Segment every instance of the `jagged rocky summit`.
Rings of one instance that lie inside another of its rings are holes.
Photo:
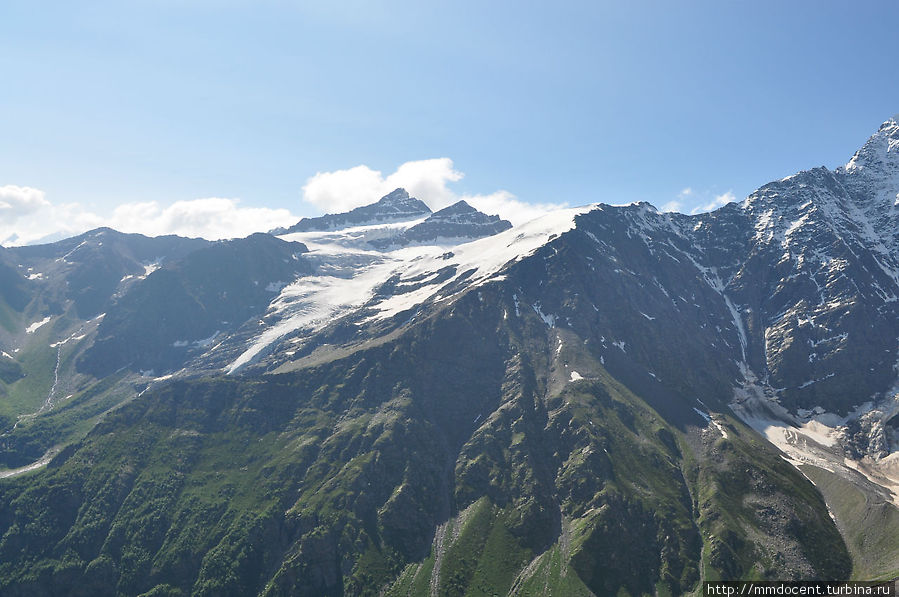
[[[410,196],[405,189],[399,188],[384,196],[376,203],[356,208],[346,213],[332,214],[310,218],[303,218],[296,224],[284,230],[273,231],[277,234],[285,234],[297,232],[328,231],[358,226],[396,222],[401,222],[426,217],[432,213],[429,207],[420,200]]]

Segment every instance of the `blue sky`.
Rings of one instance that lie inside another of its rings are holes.
[[[64,215],[68,233],[90,224],[153,221],[160,231],[178,230],[179,218],[236,218],[255,225],[346,208],[337,191],[344,189],[359,200],[404,177],[391,175],[411,161],[419,189],[436,205],[457,198],[483,198],[487,207],[650,201],[658,207],[677,200],[686,213],[729,195],[740,199],[764,183],[810,167],[841,165],[899,106],[895,35],[899,6],[896,2],[492,2],[294,2],[282,1],[26,2],[7,0],[0,4],[0,201],[20,207],[0,211],[0,244],[16,230],[19,243],[52,231],[32,229],[41,210]],[[303,190],[312,179],[318,196]]]

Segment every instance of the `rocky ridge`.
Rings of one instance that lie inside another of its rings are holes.
[[[395,236],[369,241],[372,246],[382,249],[404,246],[414,243],[419,244],[456,244],[496,234],[513,227],[509,220],[503,220],[497,215],[487,215],[470,206],[463,199],[452,205],[433,213],[424,221],[414,225]]]
[[[275,230],[272,234],[285,234],[301,232],[336,230],[356,226],[361,226],[382,223],[401,222],[426,217],[432,213],[429,207],[421,201],[410,196],[405,189],[399,188],[379,199],[376,203],[356,208],[346,213],[332,214],[310,218],[304,218],[294,225],[284,230]]]

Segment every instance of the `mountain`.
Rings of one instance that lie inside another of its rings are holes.
[[[411,243],[424,244],[437,244],[440,240],[444,245],[449,240],[454,244],[496,234],[513,227],[509,220],[503,220],[497,215],[487,215],[477,210],[461,199],[452,205],[433,213],[422,222],[414,225],[395,236],[373,240],[370,244],[378,248],[387,248],[393,246],[404,246]]]
[[[189,239],[173,236],[150,238],[135,234],[125,234],[106,228],[100,228],[69,239],[46,245],[15,247],[6,249],[12,261],[20,265],[31,280],[41,280],[45,286],[64,281],[66,288],[55,300],[60,301],[71,300],[78,316],[87,319],[100,313],[117,291],[126,276],[137,277],[144,274],[146,270],[166,260],[176,260],[209,242],[201,239]]]
[[[110,307],[98,328],[96,341],[79,361],[79,368],[98,377],[106,376],[123,367],[167,373],[182,367],[193,352],[207,347],[219,337],[232,333],[245,322],[263,314],[272,298],[297,277],[310,274],[312,269],[301,256],[308,250],[302,243],[286,242],[265,234],[255,234],[243,239],[221,241],[193,252],[182,259],[161,267],[144,278]]]
[[[899,575],[899,425],[899,362],[897,206],[899,189],[899,120],[892,118],[842,168],[808,170],[764,186],[739,203],[694,216],[659,212],[647,203],[565,209],[512,228],[465,205],[386,218],[340,214],[305,228],[198,247],[108,297],[103,317],[84,320],[70,291],[53,294],[55,312],[16,263],[8,275],[28,304],[9,308],[12,324],[0,347],[12,371],[0,401],[7,416],[0,455],[9,467],[0,483],[0,591],[5,595],[700,595],[703,579],[890,579]],[[470,227],[494,233],[460,244],[445,232]]]
[[[381,223],[401,222],[425,217],[431,214],[431,210],[421,201],[410,196],[405,189],[399,188],[379,199],[376,203],[356,208],[346,213],[334,214],[329,214],[319,217],[301,219],[298,223],[284,230],[272,231],[276,234],[286,234],[298,232],[325,231]]]

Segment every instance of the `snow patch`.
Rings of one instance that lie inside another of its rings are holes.
[[[723,438],[726,439],[729,437],[726,431],[721,424],[717,421],[713,419],[712,422],[722,435]]]
[[[707,424],[713,425],[717,429],[724,439],[726,439],[729,437],[724,427],[711,415],[697,408],[693,407],[693,410],[705,420]]]
[[[366,320],[389,318],[404,311],[411,309],[425,301],[436,293],[444,284],[434,284],[436,285],[425,286],[417,290],[403,294],[395,295],[380,302],[375,305],[377,313]]]
[[[811,385],[830,378],[834,377],[836,373],[832,372],[827,375],[821,378],[811,380],[804,382],[798,386],[798,389],[803,389]]]
[[[71,335],[65,339],[55,343],[49,345],[52,349],[63,345],[71,341],[79,341],[85,338],[86,334],[79,334],[76,332]]]
[[[217,329],[212,335],[206,338],[194,341],[194,344],[199,347],[205,348],[212,344],[212,343],[219,334],[221,332]]]
[[[435,286],[432,296],[442,287],[456,281],[463,275],[467,276],[466,286],[475,287],[497,278],[503,268],[528,256],[555,237],[573,229],[576,216],[589,211],[596,206],[590,205],[577,208],[559,210],[495,235],[456,246],[448,254],[443,248],[433,247],[429,253],[408,263],[407,267],[402,268],[401,280],[416,279],[448,267],[453,267],[456,273],[441,286]]]
[[[857,461],[847,458],[842,444],[845,437],[847,423],[873,416],[887,421],[899,408],[899,394],[896,387],[890,392],[891,396],[882,404],[876,407],[871,402],[867,402],[845,417],[826,412],[820,407],[799,412],[797,416],[792,415],[778,402],[775,391],[761,383],[752,373],[746,370],[744,383],[735,389],[734,400],[730,405],[732,410],[741,420],[764,436],[783,452],[786,460],[798,468],[801,464],[810,464],[839,475],[850,482],[858,483],[852,471],[860,473],[868,480],[884,489],[883,497],[899,507],[899,469],[892,464],[899,459],[899,453],[893,453],[884,458],[876,459],[866,456]]]
[[[554,327],[557,316],[550,314],[545,314],[541,309],[539,303],[536,303],[531,306],[534,310],[541,318],[548,327],[552,328]]]
[[[183,348],[192,345],[195,347],[206,348],[212,344],[215,339],[221,332],[217,330],[210,336],[206,338],[192,341],[186,340],[177,340],[171,345],[176,348]]]
[[[51,319],[51,316],[48,316],[42,320],[33,323],[26,328],[25,331],[28,334],[32,334],[41,327],[48,323]]]
[[[270,313],[280,319],[270,326],[264,321],[260,322],[268,327],[255,337],[249,347],[226,368],[227,374],[233,374],[258,356],[271,345],[290,333],[303,329],[321,327],[339,315],[364,304],[371,298],[376,287],[388,278],[396,264],[377,262],[358,271],[355,277],[347,278],[324,275],[302,278],[284,287],[277,298],[271,303]],[[389,304],[384,306],[387,312],[402,310],[402,305]]]
[[[70,263],[68,260],[69,257],[75,253],[78,249],[87,244],[87,241],[81,241],[77,246],[60,258],[55,261],[59,262]]]

